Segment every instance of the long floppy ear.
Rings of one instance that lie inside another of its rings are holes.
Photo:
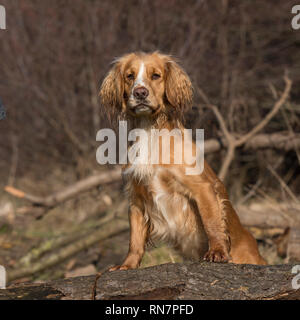
[[[115,118],[118,113],[119,115],[122,111],[123,100],[124,90],[124,86],[122,77],[121,72],[121,62],[117,61],[107,75],[102,83],[99,95],[100,97],[101,103],[109,119],[111,120]]]
[[[188,76],[182,68],[172,59],[168,58],[166,62],[166,95],[167,99],[172,106],[176,108],[176,110],[182,113],[192,106],[193,98],[193,88],[190,80]]]

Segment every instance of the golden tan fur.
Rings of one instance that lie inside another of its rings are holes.
[[[163,153],[161,140],[159,140],[159,163],[154,165],[148,164],[130,164],[124,167],[124,175],[127,181],[127,188],[130,200],[129,209],[129,215],[131,231],[128,255],[122,265],[114,267],[110,270],[137,268],[142,259],[147,241],[159,239],[166,241],[174,246],[184,257],[199,260],[203,259],[214,262],[225,262],[259,264],[266,264],[259,253],[255,239],[241,224],[238,217],[231,204],[224,186],[206,162],[202,173],[195,176],[185,175],[186,164],[174,164],[174,159],[180,156],[176,150],[177,143],[174,138],[171,143],[171,164],[165,164],[160,160]],[[102,104],[109,117],[113,119],[128,119],[131,128],[141,128],[150,133],[149,129],[176,129],[183,130],[182,115],[191,105],[193,98],[192,86],[189,78],[180,66],[169,56],[155,52],[151,54],[139,53],[129,54],[115,61],[114,66],[103,82],[100,93]]]

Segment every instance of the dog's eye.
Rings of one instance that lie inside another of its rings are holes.
[[[132,80],[134,80],[134,74],[128,74],[127,77],[127,79]]]
[[[155,72],[152,76],[152,80],[156,80],[160,78],[161,77],[160,74],[156,73]]]

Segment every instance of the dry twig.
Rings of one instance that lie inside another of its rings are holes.
[[[113,183],[111,182],[119,181],[121,177],[121,168],[116,168],[116,169],[97,174],[81,180],[71,185],[60,191],[48,196],[44,197],[40,197],[26,193],[22,191],[12,187],[8,186],[5,187],[5,191],[16,197],[24,199],[29,201],[35,206],[40,206],[44,207],[51,208],[68,200],[75,197],[79,194],[87,191],[102,184]]]
[[[286,75],[284,78],[285,84],[285,88],[280,98],[277,100],[272,109],[265,117],[265,118],[246,134],[238,138],[235,137],[227,128],[225,121],[223,117],[216,106],[210,103],[209,100],[202,90],[198,88],[198,92],[203,99],[213,111],[219,123],[221,129],[224,135],[227,142],[227,152],[225,158],[218,175],[221,180],[225,179],[229,169],[230,165],[234,158],[235,150],[238,147],[240,147],[249,141],[260,131],[265,127],[276,114],[288,98],[292,86],[292,82]]]

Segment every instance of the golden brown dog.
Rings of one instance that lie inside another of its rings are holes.
[[[241,224],[238,217],[229,200],[224,185],[205,161],[203,173],[196,175],[187,175],[185,169],[189,166],[186,162],[176,165],[174,159],[179,156],[177,151],[175,137],[170,145],[171,160],[170,164],[165,164],[161,159],[164,152],[161,140],[159,140],[159,162],[155,164],[128,164],[123,169],[123,173],[127,181],[129,196],[130,241],[128,254],[123,264],[109,270],[123,270],[137,268],[142,259],[147,241],[158,239],[167,241],[185,257],[198,260],[202,259],[213,262],[227,262],[251,264],[266,264],[259,253],[256,241],[253,237]],[[141,53],[134,53],[126,55],[115,61],[113,66],[103,82],[100,93],[102,105],[109,116],[115,119],[127,119],[131,129],[140,128],[150,133],[150,129],[175,129],[184,130],[182,123],[182,114],[191,106],[193,98],[193,91],[190,79],[180,66],[169,56],[155,52],[151,54]],[[129,154],[133,150],[129,147]]]

